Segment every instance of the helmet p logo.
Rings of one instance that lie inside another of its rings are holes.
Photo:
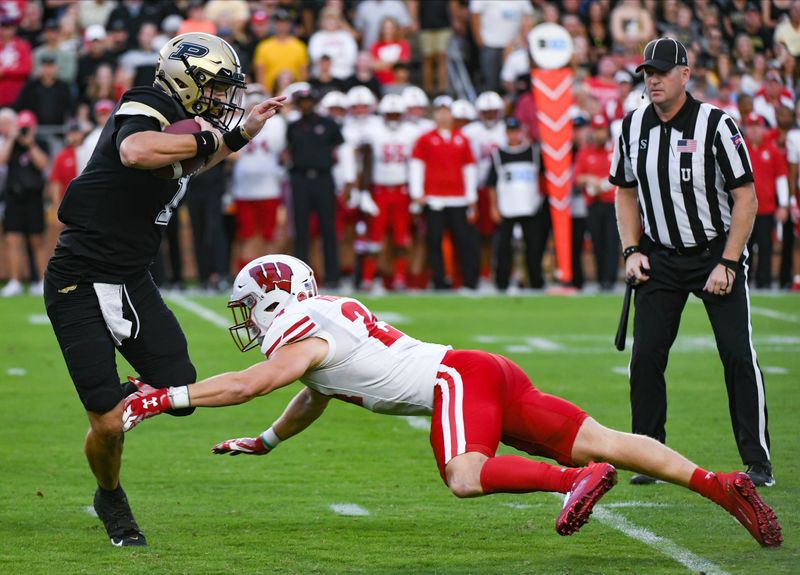
[[[183,42],[169,55],[169,59],[176,60],[183,60],[184,57],[192,57],[199,58],[209,54],[209,50],[207,47],[197,44],[189,42]]]

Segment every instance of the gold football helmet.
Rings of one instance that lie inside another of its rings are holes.
[[[238,55],[226,41],[216,36],[204,33],[186,33],[169,40],[160,51],[154,84],[175,98],[190,115],[202,117],[223,130],[232,130],[241,120],[243,112],[241,101],[246,85]]]

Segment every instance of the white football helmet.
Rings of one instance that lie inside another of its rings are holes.
[[[475,108],[472,103],[465,99],[456,99],[451,106],[451,111],[454,119],[459,120],[474,121],[477,116]]]
[[[348,107],[361,106],[368,106],[373,109],[376,104],[376,98],[370,89],[365,86],[355,86],[347,92]]]
[[[407,108],[426,108],[429,104],[429,100],[425,92],[420,88],[416,86],[408,86],[403,90],[402,95]]]
[[[323,113],[327,115],[328,111],[332,108],[337,108],[346,109],[348,105],[347,96],[342,92],[334,90],[325,94],[320,101],[319,106]]]
[[[242,352],[247,351],[259,345],[276,316],[292,303],[302,301],[319,294],[312,269],[302,261],[291,256],[278,254],[263,256],[252,261],[242,268],[235,279],[228,307],[232,312],[235,322],[229,329],[236,345]]]
[[[483,112],[497,110],[501,110],[504,108],[504,104],[503,100],[497,92],[491,91],[486,91],[481,93],[476,100],[475,107],[479,112]]]
[[[386,94],[381,100],[378,107],[378,111],[380,115],[395,114],[405,114],[407,107],[402,97],[398,94]]]

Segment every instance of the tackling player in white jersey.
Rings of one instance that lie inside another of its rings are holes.
[[[377,267],[377,259],[382,249],[385,235],[391,231],[391,256],[393,267],[392,286],[396,291],[406,287],[407,255],[411,237],[410,197],[408,193],[409,163],[413,146],[417,138],[417,128],[402,120],[407,108],[400,94],[388,94],[381,99],[378,110],[383,119],[367,136],[363,157],[364,163],[362,189],[370,190],[378,211],[367,220],[367,243],[362,265],[362,276],[361,289],[366,290],[373,289]]]
[[[376,318],[363,304],[354,299],[318,295],[313,273],[305,263],[290,256],[274,255],[256,259],[238,273],[228,307],[234,312],[235,325],[230,328],[239,349],[245,350],[260,346],[267,360],[240,372],[224,373],[191,385],[158,390],[136,381],[139,390],[125,399],[122,427],[127,431],[145,419],[172,408],[225,406],[243,403],[300,380],[304,386],[273,425],[259,436],[226,440],[213,447],[214,453],[264,455],[312,424],[323,413],[332,398],[347,401],[377,413],[432,415],[430,440],[442,479],[457,497],[471,497],[500,492],[517,493],[548,490],[567,494],[555,526],[559,535],[572,535],[587,521],[594,505],[616,483],[615,465],[688,487],[727,509],[762,546],[778,546],[783,540],[775,513],[763,501],[745,472],[713,473],[700,468],[670,448],[649,437],[620,432],[603,427],[574,404],[536,389],[521,369],[507,358],[480,351],[462,351],[414,339]],[[558,460],[563,467],[515,455],[495,455],[500,441],[528,453]]]

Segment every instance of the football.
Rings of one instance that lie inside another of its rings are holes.
[[[205,158],[189,158],[151,171],[156,177],[164,179],[176,179],[193,174],[203,166]],[[163,132],[174,134],[193,134],[201,131],[200,125],[193,119],[186,119],[170,124]]]

